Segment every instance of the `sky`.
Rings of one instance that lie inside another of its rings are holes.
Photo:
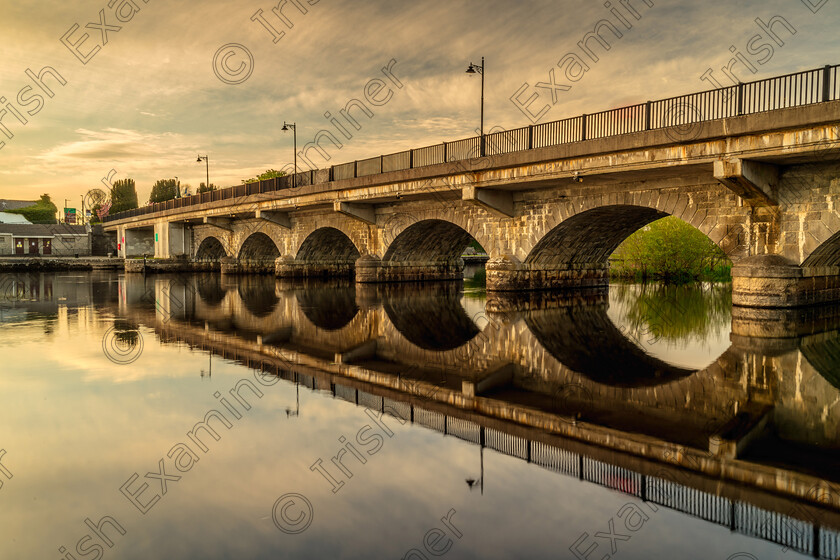
[[[464,71],[485,56],[485,129],[512,128],[713,88],[713,80],[701,78],[709,68],[718,84],[731,84],[721,68],[740,55],[730,72],[746,81],[838,63],[840,9],[837,0],[710,0],[701,3],[682,0],[449,0],[363,0],[207,1],[115,0],[40,1],[36,4],[5,0],[0,5],[0,143],[0,198],[33,200],[48,192],[60,208],[65,198],[77,208],[86,192],[124,178],[134,178],[142,205],[156,180],[176,177],[194,188],[205,180],[206,164],[196,162],[196,155],[208,155],[210,182],[231,187],[267,169],[290,169],[294,153],[292,132],[281,131],[284,121],[296,123],[298,151],[323,128],[336,135],[342,147],[324,143],[329,161],[310,149],[307,160],[317,168],[476,135],[479,122],[481,78]],[[578,46],[602,19],[622,36],[618,37],[606,25],[599,28],[604,45],[593,38]],[[349,109],[357,128],[339,113],[354,98],[365,105]],[[347,134],[343,136],[330,120],[335,118]]]

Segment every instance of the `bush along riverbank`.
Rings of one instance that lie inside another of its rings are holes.
[[[731,270],[732,264],[721,249],[700,231],[675,217],[667,217],[651,223],[628,237],[615,251],[610,258],[610,275],[612,279],[641,282],[650,281],[659,281],[678,284],[697,281],[712,282],[727,282],[731,280]]]

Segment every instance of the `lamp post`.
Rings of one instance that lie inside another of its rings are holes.
[[[209,157],[208,155],[202,156],[198,155],[196,160],[199,164],[203,159],[206,163],[206,189],[210,190],[209,173]]]
[[[296,187],[297,177],[297,161],[296,138],[296,123],[286,123],[284,120],[284,124],[281,130],[284,131],[288,131],[290,128],[293,132],[294,150],[294,167],[293,184],[293,188]]]
[[[483,495],[484,483],[484,468],[483,453],[484,445],[481,445],[480,450],[480,476],[478,480],[471,478],[466,479],[465,481],[471,491],[478,483],[480,490],[481,494]]]
[[[484,93],[485,71],[485,58],[482,56],[480,65],[475,65],[471,61],[465,73],[471,74],[475,74],[477,73],[481,75],[481,98],[480,121],[480,156],[485,156],[484,123]]]

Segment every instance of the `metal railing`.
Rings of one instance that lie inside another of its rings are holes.
[[[118,213],[104,218],[105,223],[126,218],[212,202],[304,186],[410,169],[487,156],[554,146],[569,143],[677,126],[684,127],[708,121],[836,100],[840,99],[839,65],[827,65],[821,68],[788,74],[726,87],[659,100],[485,135],[485,146],[482,154],[480,137],[473,137],[332,166],[324,171],[313,170],[194,195]]]

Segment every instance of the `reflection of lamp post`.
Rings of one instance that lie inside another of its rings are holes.
[[[203,159],[206,163],[206,189],[210,190],[209,173],[209,157],[208,155],[202,156],[198,155],[197,158],[197,162],[200,163]]]
[[[481,494],[483,495],[484,483],[484,472],[483,451],[484,447],[483,442],[483,432],[484,428],[480,428],[481,432],[480,455],[480,476],[478,480],[471,478],[467,478],[465,481],[471,491],[477,483],[479,485]]]
[[[480,156],[485,156],[484,123],[484,80],[485,60],[483,56],[480,65],[475,65],[471,61],[465,73],[472,74],[480,73],[481,77],[481,96],[480,131]]]
[[[295,374],[296,380],[295,379],[296,387],[296,407],[294,411],[288,406],[286,409],[287,418],[293,416],[299,416],[300,411],[299,396],[299,384],[297,380],[297,374]]]
[[[201,374],[200,374],[203,379],[205,377],[209,377],[208,378],[212,376],[212,351],[207,352],[209,356],[208,365],[208,370],[201,369]]]
[[[284,131],[293,130],[294,154],[294,169],[293,184],[293,188],[296,187],[297,175],[297,161],[296,138],[296,123],[286,123],[284,120],[284,124],[281,130]]]

